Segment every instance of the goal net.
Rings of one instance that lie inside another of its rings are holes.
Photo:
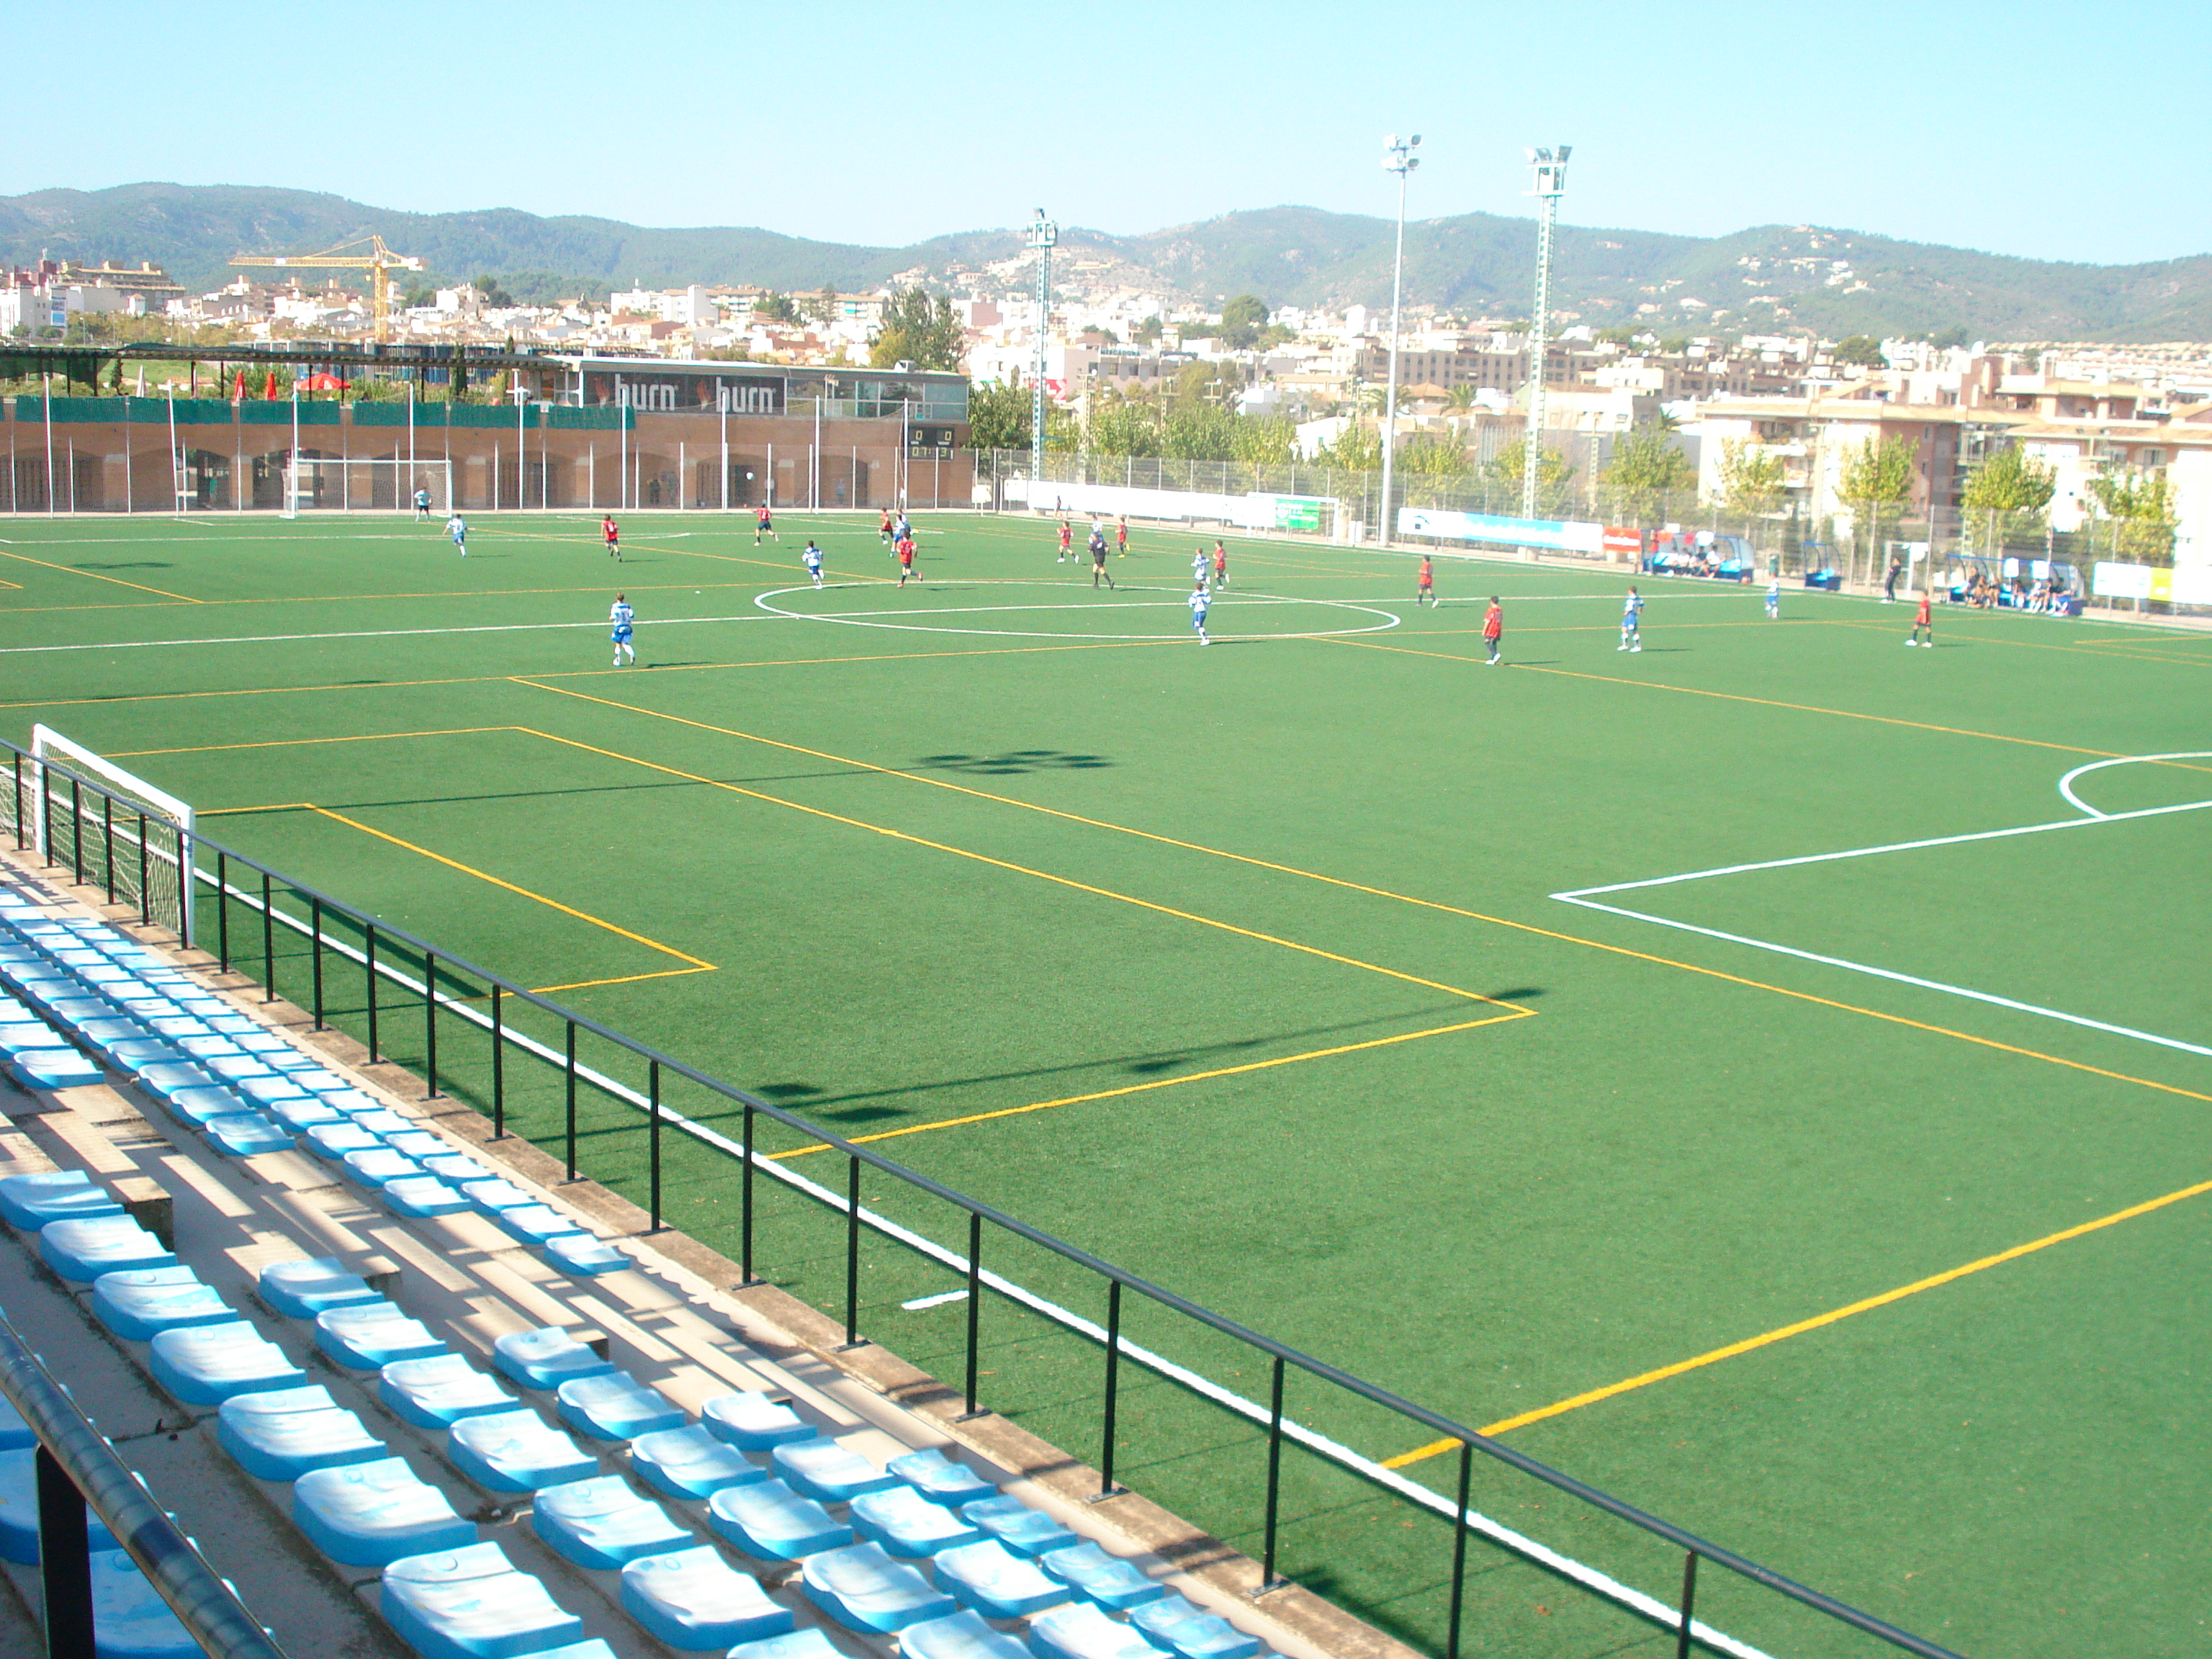
[[[195,817],[191,805],[41,724],[34,726],[29,763],[18,763],[13,787],[0,791],[0,816],[15,820],[6,826],[36,848],[49,864],[70,869],[82,883],[107,890],[115,903],[137,907],[145,919],[167,929],[186,945],[191,942],[191,908],[189,898]]]
[[[386,459],[373,459],[304,455],[295,456],[284,469],[281,514],[295,519],[304,512],[375,513],[395,512],[412,514],[419,508],[441,522],[453,512],[452,462],[442,458],[416,460]]]

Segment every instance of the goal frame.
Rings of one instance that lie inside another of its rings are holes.
[[[36,765],[32,785],[33,841],[42,859],[52,857],[48,838],[50,798],[50,763],[58,761],[66,773],[81,774],[94,784],[112,787],[118,798],[142,803],[174,827],[178,837],[175,853],[153,846],[149,837],[143,849],[147,859],[175,866],[179,898],[174,929],[182,945],[191,945],[196,815],[191,805],[41,723],[33,725],[30,751]],[[73,841],[83,832],[81,821],[72,828]]]
[[[284,466],[280,515],[289,520],[308,514],[369,513],[408,514],[413,511],[413,495],[419,487],[431,489],[430,513],[441,521],[454,510],[453,463],[448,458],[366,458],[325,456],[288,458]],[[326,487],[324,504],[315,503],[312,481],[333,477],[337,480],[337,502],[330,503]],[[389,479],[392,499],[390,507],[373,504],[378,479]],[[356,493],[363,497],[357,506],[352,499]]]

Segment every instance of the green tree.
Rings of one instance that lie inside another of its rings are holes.
[[[472,285],[477,292],[479,304],[483,307],[495,309],[509,308],[516,304],[514,298],[495,276],[478,275]]]
[[[1696,470],[1667,431],[1654,423],[1638,427],[1618,439],[1601,479],[1607,490],[1611,510],[1619,520],[1634,524],[1646,534],[1668,516],[1670,509],[1690,498],[1697,483]]]
[[[2089,481],[2089,491],[2105,517],[2112,523],[2113,549],[2128,558],[2170,564],[2174,552],[2178,519],[2172,491],[2165,475],[2120,470]]]
[[[915,288],[896,290],[884,307],[881,325],[870,337],[870,364],[876,368],[889,368],[901,362],[911,362],[917,370],[957,371],[964,356],[965,334],[950,299],[933,299],[924,289]]]
[[[834,319],[837,312],[839,295],[834,283],[825,283],[817,295],[805,304],[805,310],[810,319],[817,323],[826,324]]]
[[[1493,507],[1503,506],[1516,513],[1526,462],[1526,438],[1517,438],[1502,448],[1480,467],[1480,477]],[[1538,495],[1540,511],[1562,501],[1574,472],[1561,451],[1546,445],[1540,449],[1538,463]]]
[[[1255,295],[1243,293],[1231,299],[1224,305],[1220,336],[1223,345],[1231,350],[1249,350],[1259,343],[1261,334],[1270,320],[1271,312],[1265,303]]]
[[[1090,448],[1102,453],[1141,458],[1159,456],[1163,452],[1164,436],[1157,411],[1146,402],[1102,393],[1094,398],[1085,428],[1085,441]]]
[[[1146,345],[1156,344],[1163,337],[1164,326],[1159,318],[1155,315],[1144,318],[1132,330],[1131,337],[1133,343]]]
[[[1466,447],[1455,438],[1441,433],[1418,433],[1401,443],[1397,458],[1397,467],[1407,474],[1430,479],[1448,479],[1462,477],[1470,470]]]
[[[1346,425],[1336,437],[1318,450],[1316,459],[1320,465],[1357,472],[1379,471],[1381,465],[1381,447],[1379,432],[1355,421]]]
[[[1771,513],[1779,504],[1784,493],[1784,469],[1781,459],[1750,440],[1724,440],[1720,472],[1724,499],[1734,511],[1751,516]]]
[[[790,295],[771,289],[755,296],[750,307],[753,316],[777,324],[796,325],[803,320],[799,307]]]
[[[1973,471],[1960,498],[1964,509],[1984,514],[1988,546],[1994,550],[2002,546],[2005,531],[2040,521],[2055,492],[2056,471],[2036,461],[2014,444],[1989,453]]]
[[[1029,449],[1031,441],[1032,398],[1029,390],[1018,385],[993,381],[971,384],[967,415],[970,427],[969,447],[977,451]]]
[[[1909,496],[1917,471],[1915,447],[1904,439],[1867,440],[1844,459],[1837,494],[1854,510],[1855,532],[1859,523],[1865,525],[1871,558],[1880,560],[1879,527],[1884,509],[1900,509]]]
[[[1852,364],[1877,368],[1884,367],[1886,362],[1877,341],[1863,333],[1848,337],[1837,343],[1830,353],[1831,360],[1838,363]]]

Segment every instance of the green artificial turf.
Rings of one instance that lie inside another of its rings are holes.
[[[563,1003],[843,1135],[887,1134],[887,1155],[1235,1319],[1472,1425],[1488,1426],[1858,1303],[2203,1182],[2211,1066],[2212,1016],[2204,959],[2212,816],[2182,812],[1595,895],[1650,921],[1563,902],[1565,890],[2073,818],[2057,781],[2095,759],[2212,749],[2212,645],[2185,631],[1942,611],[1936,650],[1903,650],[1907,609],[1791,589],[1774,624],[1757,589],[1647,580],[1643,652],[1616,650],[1621,573],[1439,559],[1443,608],[1415,610],[1407,556],[1239,540],[1206,648],[1187,627],[1192,535],[1139,528],[1109,594],[1055,556],[1045,523],[945,515],[921,524],[923,584],[900,591],[871,520],[783,518],[776,544],[721,518],[633,520],[618,568],[582,519],[480,519],[466,558],[406,520],[12,522],[0,547],[0,694],[16,742],[41,720],[195,803],[207,836]],[[1510,1446],[1966,1655],[2166,1654],[2202,1645],[2207,1339],[2196,1292],[2212,1194],[2183,1200],[1771,1343],[1499,1432]],[[1416,1642],[1442,1640],[1449,1528],[1296,1451],[1283,1463],[1281,1570]],[[1191,1393],[1125,1366],[1118,1475],[1255,1552],[1264,1437]],[[1512,1655],[1660,1650],[1668,1639],[1559,1579],[1480,1544],[1471,1553],[1466,1650]],[[982,1308],[984,1401],[1096,1460],[1099,1350],[996,1296]],[[1483,1462],[1476,1508],[1669,1601],[1680,1558],[1523,1477]],[[957,1382],[967,1310],[899,1305],[957,1286],[949,1272],[872,1236],[864,1243],[862,1329]],[[763,1182],[757,1238],[762,1273],[842,1312],[841,1220]],[[1880,1648],[1708,1569],[1700,1612],[1769,1652],[1845,1655]],[[672,1135],[661,1171],[668,1218],[735,1255],[737,1176],[725,1157]],[[1270,1378],[1253,1352],[1132,1297],[1129,1337],[1260,1401]],[[1286,1411],[1378,1460],[1431,1437],[1292,1371]],[[584,1169],[642,1200],[649,1175],[636,1113],[585,1091],[577,1126]],[[2109,813],[2212,797],[2208,762],[2102,769],[2075,787]],[[1098,1282],[1048,1252],[994,1233],[987,1266],[1095,1319]],[[504,1078],[510,1122],[557,1151],[567,1104],[557,1075],[514,1060]],[[866,1201],[959,1251],[959,1215],[873,1176]],[[489,1091],[483,1041],[449,1020],[439,1064],[455,1092]],[[613,670],[602,619],[617,587],[637,606],[639,667]],[[421,1008],[388,991],[381,1046],[422,1064]],[[708,1091],[670,1082],[667,1103],[734,1136],[743,1115]],[[764,1123],[787,1166],[842,1191],[843,1164]],[[1504,599],[1506,665],[1483,665],[1481,601]],[[331,969],[331,1018],[362,1030],[360,979]],[[834,586],[806,586],[797,550],[817,534]],[[280,939],[279,986],[301,997],[309,964]],[[586,1057],[641,1087],[643,1068],[601,1047]],[[509,1005],[515,1026],[557,1044],[558,1025]],[[1450,1455],[1405,1471],[1449,1492]]]

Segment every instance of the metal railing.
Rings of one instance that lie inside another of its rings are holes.
[[[1478,1580],[1470,1548],[1502,1552],[1588,1594],[1595,1610],[1668,1632],[1679,1656],[1695,1649],[1760,1659],[1766,1651],[1696,1613],[1717,1584],[1769,1594],[1733,1603],[1728,1616],[1772,1623],[1794,1652],[1856,1652],[1835,1642],[1859,1638],[1927,1659],[1958,1656],[1540,1462],[1510,1446],[1231,1319],[638,1041],[222,844],[198,835],[193,892],[204,909],[194,934],[222,965],[305,1007],[318,1030],[341,1024],[365,1042],[370,1062],[405,1066],[434,1097],[456,1096],[488,1115],[495,1140],[514,1133],[559,1153],[568,1180],[585,1174],[639,1203],[653,1234],[666,1228],[672,1194],[694,1233],[732,1233],[741,1287],[760,1285],[772,1254],[781,1285],[840,1320],[846,1345],[864,1346],[862,1305],[894,1306],[898,1273],[957,1289],[927,1300],[966,1299],[963,1334],[937,1358],[958,1364],[964,1412],[1034,1421],[1047,1438],[1095,1443],[1103,1500],[1135,1455],[1146,1460],[1149,1495],[1258,1558],[1263,1595],[1304,1571],[1339,1604],[1448,1659],[1457,1659]],[[1342,1509],[1382,1499],[1440,1518],[1449,1530],[1446,1560],[1423,1567],[1401,1547],[1374,1565],[1329,1528]],[[1350,1436],[1443,1440],[1456,1449],[1449,1497],[1353,1449]],[[1574,1540],[1556,1548],[1492,1517],[1476,1499],[1480,1475],[1490,1505],[1528,1506],[1545,1491],[1573,1500],[1556,1523]],[[1253,1493],[1233,1492],[1213,1462],[1249,1440],[1222,1443],[1223,1417],[1265,1436]],[[842,1162],[842,1182],[815,1182],[789,1165],[804,1156]],[[1577,1559],[1595,1544],[1631,1559],[1613,1571]],[[1291,1534],[1302,1527],[1328,1536],[1294,1567]],[[1266,1399],[1251,1399],[1223,1382],[1257,1367]],[[1304,1419],[1288,1409],[1291,1384],[1320,1384]],[[1104,1302],[1097,1319],[1066,1305],[1085,1286]],[[903,1205],[952,1220],[942,1240]],[[1667,1597],[1626,1583],[1623,1571],[1666,1584]],[[1018,1383],[1006,1364],[1027,1347],[1031,1370]],[[1095,1397],[1069,1376],[1097,1366]],[[863,1237],[904,1253],[869,1260]],[[684,1087],[701,1103],[689,1113],[674,1103]],[[81,813],[89,836],[107,817]]]

